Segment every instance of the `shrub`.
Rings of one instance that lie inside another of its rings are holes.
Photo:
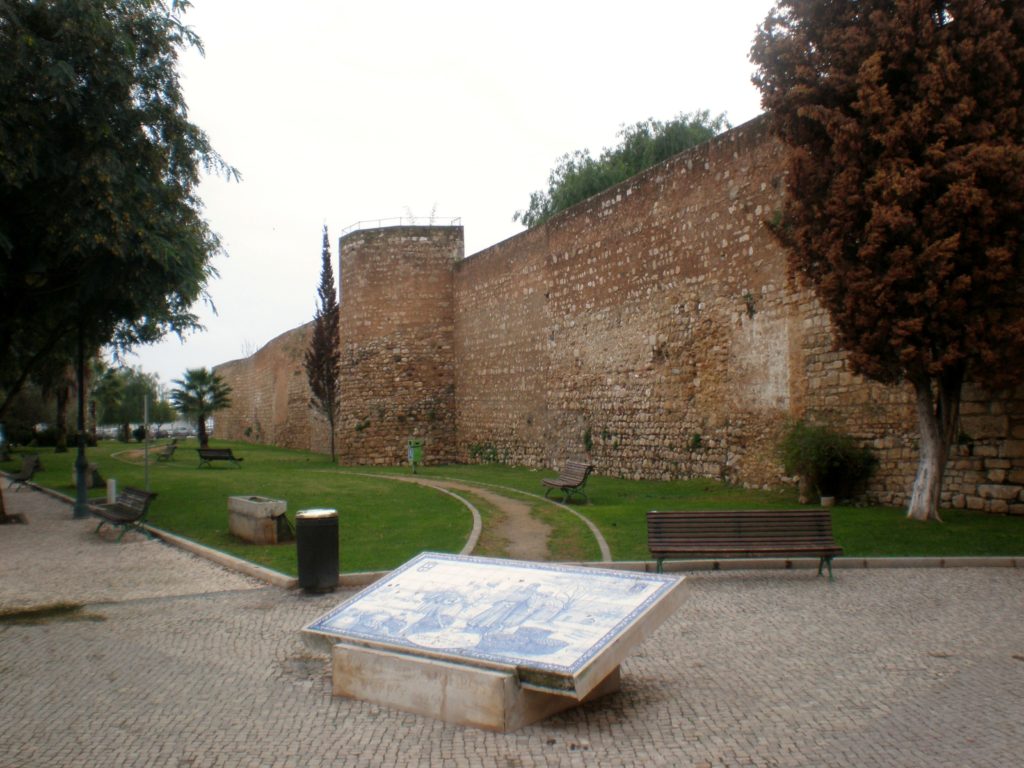
[[[861,492],[877,465],[877,459],[869,449],[857,445],[851,436],[823,426],[812,425],[799,421],[790,425],[783,434],[780,444],[781,457],[787,474],[800,476],[822,496],[849,498]]]

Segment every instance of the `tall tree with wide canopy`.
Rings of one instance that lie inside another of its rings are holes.
[[[204,448],[208,447],[209,439],[206,427],[206,421],[214,413],[230,406],[230,398],[231,388],[219,375],[205,368],[187,369],[183,378],[172,382],[175,387],[170,393],[170,401],[183,416],[197,421],[197,429],[200,446]]]
[[[885,383],[909,382],[913,386],[920,431],[920,462],[907,515],[917,519],[936,519],[944,469],[958,426],[961,391],[966,378],[993,389],[1014,385],[1024,372],[1024,3],[1015,0],[780,0],[758,31],[751,55],[758,68],[755,78],[771,125],[790,149],[787,199],[777,232],[788,247],[790,270],[808,281],[830,314],[839,347],[846,350],[853,370]]]
[[[340,403],[340,362],[339,307],[331,259],[328,231],[326,225],[323,229],[321,274],[318,289],[318,301],[314,316],[310,345],[305,354],[304,363],[312,395],[310,406],[324,416],[328,422],[330,434],[329,439],[330,451],[332,462],[336,460],[335,429]]]
[[[181,19],[188,0],[4,0],[0,5],[0,308],[0,394],[8,398],[42,362],[55,356],[77,361],[80,383],[86,356],[107,343],[119,349],[155,340],[167,332],[184,333],[199,326],[191,309],[215,273],[210,262],[221,246],[203,218],[196,187],[204,170],[237,175],[212,149],[205,133],[189,121],[176,67],[181,50],[201,44]],[[87,515],[84,482],[80,482],[75,514]],[[78,464],[84,479],[84,445],[81,437]],[[84,386],[78,386],[81,415]]]

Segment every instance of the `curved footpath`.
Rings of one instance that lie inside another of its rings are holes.
[[[118,545],[89,521],[73,520],[68,505],[37,492],[4,493],[9,513],[23,513],[29,524],[0,526],[0,612],[61,601],[83,603],[82,611],[28,621],[0,620],[0,766],[230,766],[517,765],[758,766],[1002,766],[1018,764],[1024,747],[1020,702],[1024,683],[1024,570],[1017,568],[900,569],[844,569],[832,585],[806,571],[745,571],[695,574],[690,599],[624,662],[621,692],[510,734],[486,733],[332,696],[328,658],[309,651],[298,629],[354,592],[312,597],[257,582],[132,532]]]

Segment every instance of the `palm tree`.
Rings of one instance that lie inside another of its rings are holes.
[[[206,430],[206,420],[214,412],[230,406],[230,386],[217,374],[205,368],[187,369],[183,379],[173,381],[175,388],[170,391],[170,401],[183,416],[196,419],[198,426],[198,434],[201,448],[208,447],[208,436]]]

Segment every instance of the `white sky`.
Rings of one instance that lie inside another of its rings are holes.
[[[220,275],[208,288],[218,315],[205,306],[197,308],[207,331],[141,349],[127,361],[159,376],[165,385],[189,368],[214,365],[245,356],[278,335],[311,319],[315,310],[323,224],[329,227],[335,271],[339,231],[356,221],[406,216],[462,217],[467,256],[523,231],[511,216],[527,206],[531,191],[545,189],[549,172],[561,154],[588,147],[594,154],[617,143],[619,126],[652,117],[663,120],[700,109],[725,113],[734,126],[760,114],[748,53],[757,27],[774,4],[769,0],[636,0],[619,3],[520,0],[514,3],[383,0],[295,0],[272,4],[263,0],[196,0],[186,19],[203,40],[206,55],[187,54],[180,66],[191,119],[208,133],[216,150],[243,175],[240,184],[209,178],[200,187],[209,223],[221,236],[229,255],[213,262]]]

